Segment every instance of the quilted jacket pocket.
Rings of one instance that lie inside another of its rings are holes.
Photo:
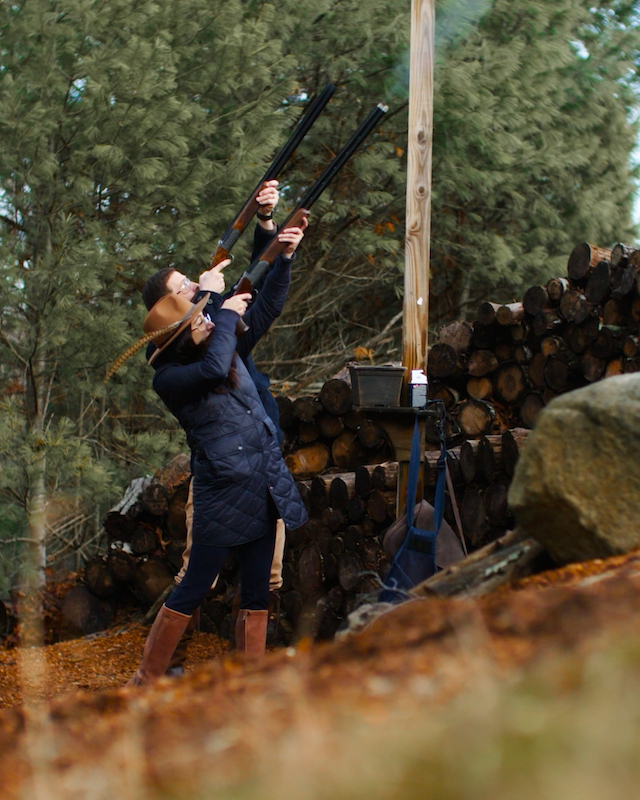
[[[251,477],[252,472],[245,446],[241,437],[237,436],[222,437],[206,445],[202,449],[207,470],[214,481],[221,483],[231,483],[235,481],[241,481]]]

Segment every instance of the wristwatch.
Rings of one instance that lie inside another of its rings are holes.
[[[258,211],[256,214],[257,218],[262,221],[267,221],[272,219],[274,215],[274,209],[272,209],[270,213],[266,214],[263,214]]]

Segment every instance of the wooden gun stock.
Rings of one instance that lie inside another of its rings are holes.
[[[254,190],[239,213],[234,220],[223,237],[219,242],[211,260],[210,269],[228,258],[231,250],[260,207],[255,198],[263,189],[267,181],[263,179]]]
[[[271,267],[275,261],[283,252],[288,243],[280,242],[276,236],[256,260],[242,276],[233,291],[234,295],[251,292],[259,281]],[[302,208],[298,208],[288,218],[280,232],[293,227],[302,227],[303,221],[309,217],[309,210]],[[241,317],[236,326],[236,336],[241,336],[249,329]]]

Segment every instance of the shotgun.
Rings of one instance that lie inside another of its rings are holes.
[[[212,257],[210,268],[212,268],[228,257],[230,251],[240,236],[249,224],[260,206],[255,199],[264,186],[265,182],[276,178],[310,129],[335,92],[335,86],[329,83],[310,105],[295,130],[251,193],[240,211],[222,236]]]
[[[389,108],[385,105],[379,103],[371,112],[365,120],[305,195],[282,225],[280,231],[290,227],[297,227],[301,225],[303,219],[308,217],[311,208],[356,150],[382,118]],[[276,259],[282,252],[287,245],[274,238],[261,254],[246,270],[233,290],[233,294],[250,292],[256,284],[270,268]],[[237,336],[247,331],[248,327],[240,318],[236,331]]]

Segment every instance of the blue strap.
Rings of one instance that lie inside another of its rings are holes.
[[[416,415],[410,458],[407,485],[406,505],[405,512],[408,526],[413,527],[414,513],[420,465],[420,452],[421,440],[419,428],[418,416]],[[441,448],[439,457],[436,466],[438,473],[436,485],[434,505],[434,529],[437,535],[442,524],[444,509],[444,499],[446,479],[446,466],[447,452],[444,431],[444,412],[438,422],[438,431]]]
[[[420,450],[421,440],[419,426],[418,417],[416,414],[410,457],[407,484],[406,505],[405,512],[408,526],[413,525],[414,512],[420,465]]]
[[[434,529],[429,531],[417,529],[413,526],[413,521],[420,462],[420,434],[417,416],[415,424],[408,472],[406,506],[407,533],[391,564],[382,589],[378,596],[379,601],[394,603],[401,602],[408,598],[408,590],[437,571],[436,554],[436,539],[443,519],[447,453],[444,432],[444,408],[439,424],[440,454],[437,464],[438,473],[434,506]]]

